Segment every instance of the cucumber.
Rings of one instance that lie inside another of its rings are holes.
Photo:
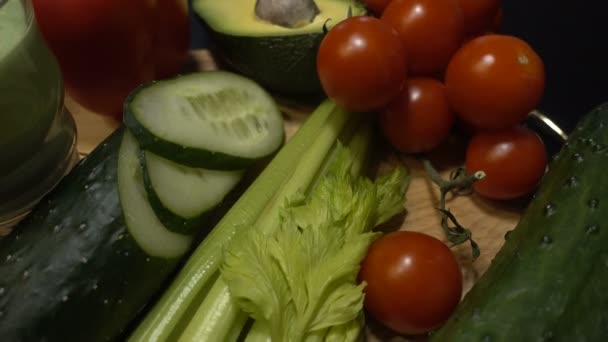
[[[283,119],[277,105],[267,92],[252,80],[233,73],[222,71],[210,71],[185,75],[144,85],[132,92],[125,102],[124,123],[136,137],[143,149],[151,151],[158,155],[186,166],[222,170],[244,169],[257,161],[273,154],[282,144],[284,140]]]
[[[141,151],[140,158],[144,183],[150,204],[162,224],[172,231],[180,233],[186,233],[190,232],[204,221],[210,211],[221,203],[227,194],[235,188],[244,174],[244,170],[222,171],[187,167],[173,162],[148,151]]]
[[[124,129],[118,129],[76,166],[33,210],[9,235],[0,241],[0,340],[9,342],[18,341],[85,341],[89,342],[113,340],[121,336],[150,300],[158,294],[178,266],[181,258],[166,258],[148,254],[133,237],[125,224],[117,189],[117,173],[118,153]]]
[[[192,236],[180,234],[168,230],[158,219],[148,200],[139,159],[140,149],[136,140],[129,131],[125,131],[120,149],[117,169],[118,175],[118,181],[119,197],[124,215],[124,219],[131,236],[148,255],[166,258],[174,258],[183,255],[188,249],[192,242]]]
[[[516,228],[506,236],[506,241],[489,268],[465,297],[453,316],[442,328],[432,335],[432,341],[605,341],[608,337],[608,245],[608,177],[604,177],[608,164],[608,104],[604,104],[585,115],[551,164],[534,198],[529,204]]]

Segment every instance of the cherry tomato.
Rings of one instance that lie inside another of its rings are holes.
[[[447,65],[451,57],[459,47],[464,37],[464,18],[456,0],[394,0],[386,7],[380,19],[397,29],[406,47],[409,63],[409,69],[412,73],[428,75],[439,72]]]
[[[544,89],[545,77],[543,61],[528,44],[519,38],[503,35],[491,34],[475,38],[460,48],[450,61],[445,76],[445,83],[450,103],[455,112],[460,118],[476,127],[484,129],[497,129],[509,127],[522,122],[531,110],[537,106],[541,99]]]
[[[497,131],[484,131],[476,133],[469,142],[466,154],[466,167],[469,172],[475,172],[481,170],[485,172],[486,177],[474,183],[472,188],[480,195],[487,198],[501,200],[513,199],[528,194],[533,191],[544,174],[547,164],[547,158],[545,146],[540,137],[529,129],[522,126],[518,126]]]
[[[399,94],[405,83],[407,71],[407,57],[403,46],[396,31],[376,18],[368,16],[359,16],[349,18],[339,23],[328,32],[322,41],[318,50],[317,61],[317,71],[323,88],[327,96],[346,108],[355,111],[368,111],[377,109],[385,105]]]
[[[381,115],[381,123],[384,134],[390,143],[400,151],[406,153],[416,153],[429,151],[437,146],[447,137],[454,122],[454,116],[449,105],[444,85],[435,79],[427,78],[410,78],[400,96],[390,103]]]
[[[475,34],[485,30],[491,29],[494,20],[500,8],[500,0],[457,0],[464,15],[464,21],[466,34]]]
[[[372,10],[375,14],[382,14],[383,11],[386,7],[391,1],[392,0],[364,0],[364,2],[368,8]]]
[[[359,276],[360,280],[366,282],[364,306],[366,310],[386,326],[402,334],[414,335],[428,332],[442,325],[451,315],[460,301],[462,290],[462,276],[457,260],[449,248],[438,239],[422,233],[407,231],[397,231],[385,235],[372,244],[364,261]]]

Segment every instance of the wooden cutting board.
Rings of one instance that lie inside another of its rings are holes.
[[[494,256],[503,244],[505,233],[516,226],[523,208],[523,203],[504,203],[487,201],[474,195],[449,197],[446,205],[457,217],[461,225],[471,230],[475,241],[480,245],[481,255],[475,262],[471,262],[469,244],[454,248],[462,267],[464,282],[464,294],[468,291],[477,279],[485,272]],[[440,227],[440,216],[438,211],[439,191],[427,176],[420,161],[412,157],[389,154],[386,158],[387,164],[403,162],[410,171],[412,178],[404,205],[406,212],[402,220],[395,223],[397,229],[425,232],[444,241],[443,233]],[[119,121],[88,111],[66,96],[66,106],[75,119],[78,131],[78,149],[81,155],[86,155],[114,130],[120,125]],[[464,146],[459,139],[454,138],[447,142],[428,157],[445,178],[450,171],[461,164],[464,156]],[[312,108],[285,103],[277,98],[285,114],[285,126],[287,139],[293,135]],[[190,70],[211,70],[219,68],[208,50],[197,50],[191,52]],[[371,323],[369,330],[373,340],[393,341],[404,340]]]

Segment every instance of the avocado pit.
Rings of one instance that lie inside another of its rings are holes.
[[[312,22],[319,12],[319,9],[314,0],[256,0],[255,13],[258,18],[283,27],[292,28],[302,27]]]

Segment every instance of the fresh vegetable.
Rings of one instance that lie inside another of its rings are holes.
[[[244,0],[219,1],[215,0],[195,0],[192,5],[195,12],[206,24],[219,55],[228,65],[266,87],[276,92],[291,95],[299,95],[322,94],[322,89],[316,71],[316,56],[318,47],[324,35],[323,28],[325,24],[329,28],[346,18],[350,10],[354,16],[365,14],[365,8],[356,0],[315,0],[319,12],[311,22],[294,28],[286,28],[257,18],[255,14],[256,1]],[[291,12],[286,10],[285,16],[290,16]]]
[[[222,300],[218,297],[226,293],[227,289],[218,278],[218,269],[223,260],[223,249],[237,233],[241,233],[255,224],[263,225],[262,221],[274,219],[273,215],[288,195],[310,188],[332,153],[339,137],[351,131],[360,124],[361,116],[348,112],[331,101],[325,101],[316,109],[286,145],[282,148],[258,177],[196,249],[171,284],[131,336],[129,341],[155,341],[178,338],[199,308],[210,308],[210,310],[200,310],[201,314],[207,314],[212,320],[201,320],[213,328],[206,331],[205,339],[212,341],[223,341],[227,335],[240,330],[237,323],[245,324],[233,310],[234,304],[229,301],[223,305],[208,305]],[[202,338],[196,324],[190,330],[194,337]],[[215,329],[218,325],[231,327],[237,325],[236,329]]]
[[[497,131],[484,131],[476,133],[469,142],[467,147],[465,164],[467,170],[484,170],[485,178],[474,183],[472,188],[479,194],[488,198],[501,200],[517,198],[530,193],[535,189],[545,172],[547,164],[547,154],[544,142],[536,133],[522,126],[518,126]]]
[[[493,129],[506,128],[523,122],[527,116],[538,104],[543,94],[545,77],[543,61],[527,43],[520,39],[512,36],[491,34],[479,37],[472,40],[459,49],[451,60],[446,71],[445,82],[449,99],[454,110],[460,118],[475,127],[481,129]]]
[[[152,297],[158,294],[181,260],[175,256],[187,246],[189,240],[187,236],[176,237],[175,241],[164,241],[168,245],[161,250],[169,253],[148,254],[130,232],[125,223],[118,194],[117,179],[118,152],[124,131],[120,128],[82,160],[62,182],[34,208],[31,214],[0,241],[0,306],[0,335],[4,341],[105,341],[119,338]],[[151,231],[147,236],[151,238],[158,235]]]
[[[450,109],[444,85],[439,81],[429,78],[409,78],[403,92],[383,110],[381,116],[381,125],[385,136],[394,147],[405,153],[412,153],[427,152],[438,146],[448,135],[454,123],[454,115]]]
[[[194,313],[180,337],[180,341],[217,340],[225,340],[224,336],[230,336],[243,329],[244,322],[248,315],[240,310],[230,295],[229,289],[224,282],[223,277],[219,276],[209,291],[209,294]],[[286,185],[265,210],[266,214],[261,216],[249,229],[261,229],[266,233],[276,228],[279,218],[277,214],[292,195],[302,192],[307,193],[317,185],[320,178],[336,163],[339,145],[334,144],[328,155],[319,156],[314,147],[304,157],[303,165],[312,165],[314,169],[318,168],[314,174],[315,178],[312,183],[310,178],[313,174],[308,171],[302,171],[306,178],[296,177],[290,184]],[[353,157],[349,168],[353,175],[357,175],[362,171],[370,149],[370,128],[361,124],[360,120],[355,120],[354,125],[350,123],[340,135],[340,141],[349,141],[349,148],[352,152]],[[360,325],[358,320],[331,330],[330,334],[339,337],[346,337],[360,331]],[[270,337],[268,327],[263,324],[256,324],[251,327],[251,333],[247,333],[247,340],[251,342],[254,339],[265,340]],[[323,140],[316,144],[326,144],[331,137],[336,137],[335,133],[328,133],[319,137]],[[310,183],[302,188],[293,187],[305,180]],[[358,128],[355,134],[351,137],[353,128]],[[393,198],[387,195],[385,200]],[[216,306],[219,300],[221,306]]]
[[[271,155],[282,145],[284,137],[282,116],[276,104],[267,92],[252,80],[230,72],[222,71],[209,71],[179,76],[175,78],[144,85],[133,92],[127,100],[125,107],[124,123],[133,133],[143,148],[165,158],[187,166],[213,169],[228,170],[241,169]]]
[[[130,132],[126,130],[119,152],[117,171],[118,192],[124,218],[129,234],[148,255],[166,258],[175,258],[185,254],[188,250],[192,242],[192,236],[175,233],[166,228],[158,219],[148,201],[144,184],[139,158],[140,148],[136,140]]]
[[[485,30],[490,30],[494,29],[494,21],[498,14],[500,9],[501,1],[499,0],[458,0],[458,4],[464,14],[465,32],[468,35],[472,35],[477,34]]]
[[[121,1],[117,0],[33,0],[32,4],[36,14],[36,20],[43,36],[59,62],[68,93],[82,105],[98,113],[117,116],[122,115],[122,106],[128,94],[140,84],[173,75],[181,69],[186,60],[190,42],[190,31],[187,0],[146,1],[140,0]]]
[[[121,127],[74,168],[59,185],[36,206],[31,214],[7,237],[0,242],[0,252],[3,262],[0,266],[0,336],[9,341],[49,340],[60,341],[103,341],[123,338],[141,312],[159,292],[181,264],[189,251],[195,234],[207,227],[202,224],[193,231],[176,233],[166,228],[158,218],[148,200],[140,158],[143,153],[134,134]],[[148,170],[151,185],[166,190],[168,182],[172,182],[174,192],[182,190],[190,180],[179,172],[164,169],[153,161]],[[230,97],[226,99],[211,98],[212,104],[197,102],[203,107],[208,105],[227,116],[242,113]],[[192,116],[185,118],[174,112],[167,124],[182,127],[194,121],[202,131],[209,130],[204,124],[192,118],[200,117],[200,108],[187,112]],[[183,76],[195,91],[210,86],[204,82],[217,79],[193,76]],[[162,82],[161,89],[165,92],[184,93],[177,80],[175,88]],[[227,188],[223,188],[212,200],[217,205],[223,198]],[[231,77],[222,77],[223,86],[228,90]],[[236,90],[244,83],[238,78],[233,80]],[[280,123],[274,129],[282,132],[284,126]],[[268,131],[269,135],[282,136],[282,133]],[[156,94],[157,100],[167,93]],[[233,137],[233,144],[237,143],[238,137]],[[221,186],[219,179],[213,186]],[[273,129],[269,124],[265,129]]]
[[[602,104],[583,117],[551,164],[534,198],[529,204],[515,229],[505,236],[506,241],[488,269],[467,294],[451,319],[432,337],[431,341],[533,341],[537,340],[576,341],[603,341],[608,334],[608,320],[606,287],[608,283],[607,260],[608,231],[604,224],[608,219],[608,211],[605,206],[608,195],[608,179],[604,176],[607,159],[608,133],[608,104]]]
[[[354,111],[368,111],[378,109],[391,101],[401,90],[405,83],[407,68],[407,57],[397,32],[376,18],[368,16],[360,16],[347,19],[339,23],[327,33],[320,45],[317,57],[317,70],[321,83],[326,94],[339,104]]]
[[[145,188],[147,195],[147,199],[159,220],[169,230],[180,233],[188,233],[200,226],[212,210],[222,202],[227,194],[232,191],[242,178],[245,170],[223,171],[187,167],[158,156],[148,151],[142,151],[139,156]]]
[[[362,264],[359,278],[367,284],[365,291],[365,309],[381,322],[399,333],[412,335],[425,333],[437,328],[449,318],[460,301],[462,290],[462,278],[459,265],[453,253],[443,242],[426,234],[410,231],[398,231],[387,234],[373,243]]]
[[[364,0],[365,5],[370,9],[377,15],[381,15],[384,10],[386,7],[391,1],[392,0]]]
[[[460,46],[464,36],[464,18],[461,10],[456,0],[394,0],[386,7],[380,19],[397,30],[406,48],[408,59],[409,71],[413,74],[421,74],[428,75],[438,73],[446,67],[450,59]]]
[[[288,197],[279,211],[273,213],[272,226],[265,225],[256,227],[243,234],[228,247],[221,274],[238,306],[251,315],[273,341],[308,341],[331,334],[336,341],[347,341],[347,336],[352,336],[351,341],[357,341],[363,327],[359,318],[362,313],[364,284],[359,284],[356,279],[359,268],[369,246],[380,233],[372,232],[373,228],[402,211],[407,181],[406,173],[401,167],[373,183],[367,178],[352,174],[353,155],[350,150],[339,145],[327,172],[308,196],[301,192]],[[260,333],[258,329],[256,340],[260,340]]]

